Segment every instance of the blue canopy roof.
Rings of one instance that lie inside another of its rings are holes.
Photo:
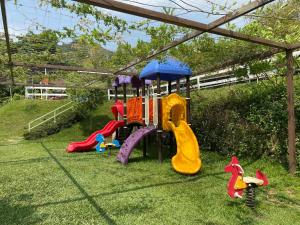
[[[156,60],[153,60],[146,65],[142,71],[139,77],[151,80],[155,80],[156,79],[158,74],[160,74],[160,79],[166,81],[170,81],[182,78],[187,76],[191,76],[192,74],[190,67],[185,64],[184,63],[174,59],[170,58],[168,58],[168,59],[160,61]]]

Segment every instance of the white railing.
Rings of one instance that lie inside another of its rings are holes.
[[[222,70],[215,74],[214,73],[214,77],[206,77],[206,75],[201,75],[195,76],[190,78],[190,82],[191,86],[190,86],[192,90],[201,89],[211,88],[223,86],[238,83],[242,83],[257,81],[261,79],[265,79],[265,76],[263,74],[255,75],[250,75],[249,74],[247,78],[239,78],[230,76],[231,69],[227,69],[226,70]],[[168,92],[168,83],[163,83],[161,86],[161,94],[167,94]],[[111,100],[115,95],[115,90],[111,89],[107,89],[108,100]],[[180,80],[180,90],[184,91],[185,89],[185,80]],[[152,86],[150,87],[149,88],[151,94],[156,93],[157,89],[157,86]],[[172,92],[176,92],[176,82],[172,82],[171,84]],[[127,92],[127,97],[132,97],[134,96],[134,92],[130,91],[132,92]],[[215,77],[215,75],[221,74],[225,74],[223,73],[227,73],[227,75],[218,77]],[[124,94],[118,94],[118,98],[122,98]],[[271,72],[267,75],[272,76]]]
[[[28,123],[28,130],[29,132],[33,129],[51,120],[53,120],[54,123],[56,123],[56,118],[57,116],[66,112],[74,108],[75,107],[72,101],[69,102],[45,114],[33,120]]]
[[[28,99],[38,97],[42,99],[44,99],[43,98],[47,100],[48,98],[57,97],[68,97],[68,95],[66,93],[66,87],[62,87],[36,86],[25,86],[25,98]]]
[[[228,85],[237,83],[258,81],[262,79],[266,79],[265,75],[262,74],[256,75],[249,74],[249,68],[248,71],[248,77],[246,78],[241,79],[234,77],[233,78],[233,73],[232,69],[228,68],[226,68],[215,72],[214,73],[213,79],[212,76],[208,77],[209,74],[203,74],[191,77],[190,79],[191,85],[192,90],[199,89],[209,88],[213,88]],[[168,84],[164,82],[161,86],[161,93],[163,94],[167,94],[168,92]],[[115,96],[114,91],[113,89],[108,89],[108,100],[109,100]],[[150,89],[150,93],[155,93],[157,88],[156,86],[151,86]],[[293,54],[294,57],[300,57],[300,51],[294,51]],[[271,71],[266,74],[270,77],[274,75],[274,71]],[[128,97],[132,97],[134,96],[133,92],[127,94]],[[183,85],[182,85],[180,89],[181,90],[185,90],[185,86]],[[226,78],[222,78],[222,74],[227,74]],[[122,98],[123,96],[122,94],[118,94],[118,97]],[[182,80],[180,84],[185,84],[184,83],[186,82]],[[174,89],[172,87],[172,92],[176,90],[176,86]],[[176,84],[177,83],[173,81],[172,86]],[[271,57],[267,59],[274,59]],[[232,75],[230,78],[230,74]],[[219,74],[219,78],[217,77]]]

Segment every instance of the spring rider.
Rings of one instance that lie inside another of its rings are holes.
[[[112,147],[119,148],[120,146],[120,144],[118,140],[114,140],[110,143],[106,143],[105,140],[104,136],[102,134],[98,134],[96,137],[96,141],[99,143],[96,145],[96,152],[100,152],[98,153],[104,152],[107,148],[111,149]]]
[[[259,187],[260,186],[265,186],[269,184],[268,180],[265,174],[258,170],[256,172],[256,178],[254,177],[244,177],[244,171],[239,162],[237,158],[238,157],[233,156],[230,163],[224,168],[225,172],[229,172],[233,173],[227,185],[227,189],[228,195],[232,198],[242,198],[243,193],[246,188],[246,205],[251,208],[255,208],[255,188]]]

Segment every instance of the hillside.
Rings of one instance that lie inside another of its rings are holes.
[[[89,45],[78,43],[74,41],[74,42],[61,45],[57,46],[58,51],[64,58],[66,65],[80,66],[88,68],[94,68],[103,69],[104,63],[108,61],[114,53],[106,49],[99,45]]]
[[[98,106],[96,110],[92,111],[89,116],[85,119],[81,121],[76,123],[71,127],[64,129],[58,133],[54,134],[40,140],[53,141],[66,142],[81,141],[83,140],[95,131],[103,128],[107,122],[113,119],[113,116],[110,109],[112,102],[106,102],[101,105]]]
[[[24,129],[26,129],[29,122],[34,119],[66,103],[68,100],[53,101],[39,100],[15,100],[1,107],[0,108],[0,116],[1,120],[0,129],[0,143],[3,144],[16,143],[23,139],[23,135]]]

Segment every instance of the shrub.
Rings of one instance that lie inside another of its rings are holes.
[[[24,98],[24,87],[21,86],[9,88],[11,87],[7,85],[0,84],[0,106],[5,104],[8,103],[11,99],[11,93],[13,96],[13,100],[19,100],[23,98]]]
[[[40,109],[38,103],[38,102],[31,101],[29,102],[25,105],[24,110],[26,112],[36,113],[40,111]]]
[[[24,99],[24,96],[16,93],[13,95],[13,100],[19,100]]]
[[[199,92],[192,102],[192,126],[198,137],[202,147],[213,151],[217,151],[226,154],[232,154],[253,157],[259,157],[263,155],[267,155],[273,157],[282,162],[286,162],[287,142],[287,122],[286,89],[283,84],[276,85],[269,83],[263,85],[259,85],[243,86],[232,91],[225,97],[219,97],[211,101],[207,100],[203,105],[203,101],[197,101],[197,99],[206,99]],[[296,100],[295,109],[296,116],[300,115],[299,100]],[[297,130],[299,133],[299,127],[297,123]]]
[[[76,102],[83,105],[89,109],[95,109],[98,105],[103,103],[105,95],[103,91],[95,88],[91,88],[89,89],[68,89],[67,91],[72,101]]]
[[[77,109],[73,110],[75,111],[70,111],[57,117],[55,123],[52,119],[44,124],[43,125],[33,129],[31,132],[26,131],[24,134],[24,138],[27,140],[32,140],[47,136],[56,133],[65,128],[70,127],[76,122],[80,120],[82,118],[77,116],[77,112],[76,114]]]

